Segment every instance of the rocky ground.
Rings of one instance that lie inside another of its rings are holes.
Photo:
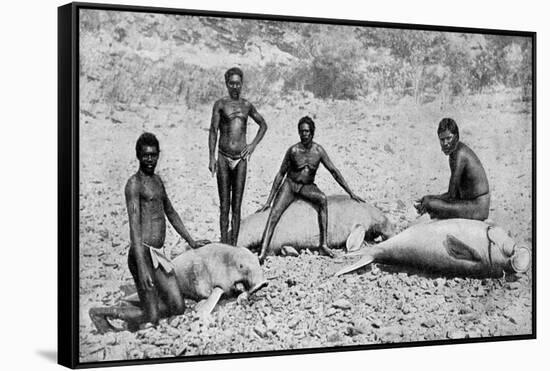
[[[80,111],[80,362],[292,349],[528,334],[532,332],[532,284],[530,272],[522,276],[485,280],[427,275],[421,272],[380,265],[338,278],[332,277],[334,272],[352,260],[343,258],[331,259],[307,252],[297,257],[270,257],[265,264],[265,275],[270,278],[270,285],[246,301],[226,300],[204,322],[194,319],[192,300],[185,314],[164,320],[157,328],[147,327],[135,333],[125,331],[98,335],[87,316],[89,307],[117,304],[126,293],[120,287],[132,282],[126,263],[129,237],[123,190],[126,180],[137,168],[134,149],[135,141],[143,130],[152,131],[159,137],[162,151],[158,169],[173,203],[192,235],[198,238],[219,239],[217,185],[208,172],[207,141],[211,106],[189,110],[181,106],[131,107],[108,107],[97,104]],[[242,215],[249,215],[265,201],[273,178],[287,147],[298,141],[296,124],[301,115],[311,115],[317,122],[316,141],[323,145],[350,185],[357,193],[380,208],[401,230],[417,217],[411,203],[425,193],[443,192],[447,186],[449,171],[446,157],[440,152],[436,134],[437,121],[446,116],[455,118],[460,127],[462,140],[473,148],[485,166],[491,186],[492,198],[490,219],[510,232],[517,242],[532,246],[531,112],[529,104],[520,101],[514,93],[462,98],[451,105],[438,102],[419,106],[407,101],[389,104],[363,102],[323,101],[302,97],[296,102],[282,101],[279,105],[257,107],[268,122],[269,131],[250,161]],[[172,258],[185,250],[187,245],[169,227],[166,251]],[[343,192],[325,170],[319,170],[317,184],[328,194]],[[256,126],[249,123],[249,138],[255,134]]]

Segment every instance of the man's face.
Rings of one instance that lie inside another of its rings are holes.
[[[242,81],[239,75],[233,74],[226,83],[226,84],[230,97],[234,99],[238,99],[240,96],[241,91],[242,87]]]
[[[312,141],[313,137],[313,133],[312,132],[309,124],[307,123],[304,123],[300,124],[298,129],[299,131],[300,141],[301,139],[302,144],[308,144]]]
[[[450,155],[456,148],[458,141],[458,136],[452,133],[448,130],[446,130],[438,134],[439,138],[440,144],[442,150],[445,155]]]
[[[159,156],[159,151],[156,146],[152,146],[144,145],[141,149],[138,159],[140,164],[140,169],[146,174],[150,175],[154,174],[154,171],[157,165],[158,160]]]

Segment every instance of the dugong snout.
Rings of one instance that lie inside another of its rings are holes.
[[[242,283],[249,295],[254,293],[268,285],[268,282],[265,278],[257,256],[244,247],[232,247],[231,249],[234,253],[233,263],[229,265],[233,266],[235,277],[235,282]]]
[[[525,273],[529,268],[531,261],[531,251],[528,247],[515,245],[512,252],[511,256],[509,260],[509,267],[507,270],[508,272],[519,273]]]

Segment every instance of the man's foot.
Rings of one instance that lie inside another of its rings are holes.
[[[320,245],[319,251],[324,255],[328,256],[332,258],[334,258],[335,255],[333,251],[326,245],[322,245],[321,247]]]
[[[262,265],[264,264],[266,257],[265,255],[260,255],[258,259],[259,259],[259,264]]]
[[[127,330],[131,332],[135,332],[139,330],[140,330],[140,323],[136,321],[128,321],[126,322],[127,326]]]
[[[115,327],[111,325],[107,318],[107,314],[105,314],[104,308],[90,308],[89,313],[90,318],[100,334],[103,334],[110,331],[118,331]]]

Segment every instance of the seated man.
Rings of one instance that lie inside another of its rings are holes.
[[[311,203],[317,208],[319,215],[319,221],[320,237],[319,248],[321,252],[332,257],[333,255],[327,244],[327,223],[328,219],[327,206],[327,199],[325,195],[314,183],[316,172],[321,162],[353,200],[360,202],[365,202],[352,192],[340,172],[333,164],[322,146],[314,142],[315,123],[310,117],[306,116],[299,120],[298,127],[300,142],[290,147],[286,153],[279,171],[274,180],[272,188],[265,205],[258,210],[258,212],[268,209],[275,197],[263,234],[261,251],[259,258],[261,264],[265,260],[274,230],[282,214],[295,199],[301,198]]]
[[[449,156],[449,162],[451,173],[448,192],[440,195],[428,195],[421,198],[415,206],[420,215],[428,213],[431,218],[441,219],[458,218],[484,220],[488,218],[489,213],[490,195],[489,186],[486,174],[480,161],[474,152],[465,144],[459,141],[459,131],[456,122],[450,118],[443,118],[440,123],[437,131],[443,153]]]
[[[178,214],[173,207],[160,177],[154,173],[160,153],[159,143],[156,137],[150,133],[143,133],[138,139],[136,145],[136,155],[139,162],[139,169],[128,181],[125,188],[125,195],[129,219],[130,235],[131,241],[128,258],[128,265],[136,286],[142,308],[131,307],[91,308],[90,317],[100,332],[104,332],[111,329],[106,317],[120,318],[128,322],[129,328],[134,329],[141,323],[150,322],[156,325],[160,317],[164,317],[183,313],[185,307],[183,298],[178,287],[172,263],[162,254],[161,249],[165,243],[166,227],[165,216],[173,226],[180,236],[185,239],[192,248],[197,248],[210,242],[205,240],[195,242],[184,226]]]

